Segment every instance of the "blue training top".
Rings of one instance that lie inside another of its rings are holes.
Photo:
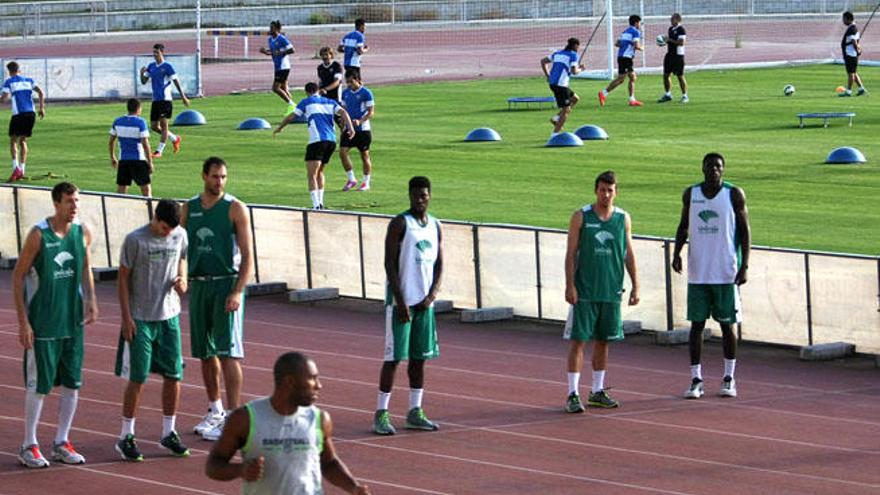
[[[569,83],[571,68],[577,65],[578,57],[577,52],[563,49],[555,52],[549,57],[552,62],[549,78],[549,84],[566,87],[570,84]]]
[[[34,112],[33,97],[33,89],[37,86],[33,79],[20,75],[16,75],[4,81],[2,88],[0,92],[11,94],[11,108],[13,116],[23,113]]]
[[[141,161],[146,160],[146,155],[142,145],[142,139],[149,136],[149,131],[146,121],[141,117],[134,115],[119,116],[114,122],[110,130],[110,135],[118,137],[120,152],[119,160],[130,160]]]
[[[279,33],[276,37],[269,36],[268,41],[268,47],[272,54],[272,58],[275,71],[291,69],[290,56],[284,52],[294,48],[292,44],[284,35]],[[276,55],[276,51],[283,52],[279,55]]]
[[[320,141],[328,141],[335,142],[336,138],[334,126],[334,116],[341,107],[337,101],[318,95],[313,95],[301,100],[298,104],[294,112],[296,116],[305,116],[308,123],[309,138],[308,145]]]
[[[364,34],[356,30],[349,33],[343,37],[341,43],[344,48],[344,66],[360,67],[361,65],[360,60],[361,56],[356,49],[365,47],[365,38]]]
[[[635,54],[635,45],[641,38],[641,32],[633,26],[629,26],[621,35],[618,41],[619,43],[618,58],[633,58]]]
[[[362,85],[356,92],[348,88],[343,91],[342,98],[342,104],[349,114],[352,120],[361,118],[366,115],[370,108],[374,106],[374,100],[372,92]],[[357,131],[371,131],[370,121],[369,120],[354,128]]]
[[[171,88],[172,81],[177,80],[177,75],[172,65],[165,60],[162,64],[158,64],[151,62],[147,67],[147,71],[152,87],[152,101],[172,101]]]

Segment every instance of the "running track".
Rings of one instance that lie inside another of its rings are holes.
[[[686,348],[653,346],[647,336],[632,337],[612,349],[608,380],[623,408],[580,415],[563,415],[565,346],[558,336],[560,328],[524,322],[462,326],[453,315],[443,315],[440,324],[442,356],[428,366],[425,406],[430,416],[441,423],[440,433],[402,431],[390,438],[370,434],[382,345],[383,316],[379,303],[347,300],[308,305],[290,305],[280,295],[249,299],[247,309],[244,399],[271,393],[271,366],[281,351],[302,350],[316,359],[324,386],[318,404],[332,414],[338,451],[350,468],[378,494],[743,494],[880,494],[880,373],[867,358],[828,363],[801,363],[793,350],[742,345],[738,373],[739,399],[714,398],[722,362],[718,342],[709,343],[704,361],[709,395],[697,402],[678,399],[689,381]],[[198,440],[188,431],[203,413],[205,401],[197,362],[188,358],[177,424],[193,453],[189,459],[168,458],[156,442],[160,433],[159,382],[151,377],[142,400],[137,430],[146,461],[139,464],[122,463],[112,447],[118,433],[123,382],[112,374],[119,323],[114,283],[98,284],[101,320],[87,328],[84,384],[71,438],[89,462],[76,468],[54,464],[47,470],[29,471],[17,466],[16,455],[22,432],[21,352],[11,303],[9,271],[0,275],[0,336],[4,343],[0,356],[0,494],[43,493],[240,493],[240,482],[218,483],[202,475],[209,443]],[[38,435],[46,453],[54,435],[57,397],[48,397]],[[392,405],[395,424],[402,425],[408,398],[404,369],[400,369]],[[184,348],[188,354],[188,317],[183,316]]]

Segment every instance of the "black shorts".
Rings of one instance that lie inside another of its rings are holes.
[[[156,122],[163,118],[170,119],[172,115],[173,110],[173,106],[171,101],[163,101],[153,101],[151,105],[150,118],[150,122]]]
[[[677,76],[682,76],[684,72],[685,63],[683,55],[671,54],[667,53],[664,58],[664,75],[673,74]]]
[[[359,66],[345,66],[343,75],[347,74],[350,70],[357,74],[357,75],[360,79],[361,75],[361,67]]]
[[[575,93],[568,87],[560,86],[551,84],[550,88],[554,95],[556,102],[558,108],[563,108],[567,107],[571,105],[571,100]]]
[[[149,168],[147,162],[143,160],[122,160],[118,163],[116,184],[122,186],[131,186],[132,180],[139,186],[151,184]]]
[[[31,137],[33,128],[35,123],[35,112],[25,112],[12,116],[9,125],[9,136],[26,137]]]
[[[846,70],[847,74],[852,74],[857,72],[859,57],[853,57],[844,55],[844,63]]]
[[[274,82],[279,83],[283,83],[287,82],[290,73],[290,69],[283,69],[281,70],[276,70],[274,73]]]
[[[618,74],[621,75],[630,73],[634,72],[633,63],[633,59],[626,57],[617,57],[618,70]]]
[[[336,143],[333,141],[319,141],[309,144],[306,149],[305,161],[319,161],[323,164],[328,164],[336,147]]]
[[[340,144],[340,148],[356,148],[362,152],[370,149],[372,138],[371,131],[356,131],[354,137],[348,140],[347,134],[343,132]]]

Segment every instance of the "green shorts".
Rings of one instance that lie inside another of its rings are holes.
[[[415,360],[427,360],[439,357],[439,345],[437,336],[435,316],[433,306],[421,311],[416,311],[412,305],[409,309],[410,313],[410,321],[405,323],[399,321],[396,305],[386,305],[384,361]]]
[[[565,324],[563,337],[570,340],[585,341],[593,340],[602,341],[618,341],[624,338],[621,314],[620,302],[595,302],[579,300],[576,305],[571,305],[569,315]]]
[[[190,287],[190,302],[189,307],[192,357],[202,360],[217,356],[221,357],[244,358],[243,337],[243,327],[245,303],[244,294],[238,311],[227,313],[225,309],[226,299],[236,283],[236,276],[208,281],[192,280]]]
[[[83,352],[83,330],[81,326],[72,337],[57,339],[35,339],[32,349],[25,350],[23,366],[24,380],[27,390],[34,391],[39,394],[48,394],[54,386],[62,385],[67,388],[77,389],[81,387]]]
[[[179,319],[178,315],[167,320],[161,321],[145,321],[135,320],[136,332],[131,342],[126,342],[120,333],[115,370],[116,375],[140,384],[144,384],[150,372],[157,373],[166,378],[177,380],[182,380],[184,366],[182,357]]]
[[[740,323],[742,314],[738,287],[734,284],[689,284],[687,295],[687,320],[699,322],[707,320],[710,316],[718,322],[727,324]]]

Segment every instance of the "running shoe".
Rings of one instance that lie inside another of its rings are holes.
[[[703,380],[697,378],[693,378],[690,386],[684,395],[684,398],[689,399],[698,399],[703,396],[704,392],[704,387]]]
[[[564,408],[565,412],[570,413],[581,413],[585,412],[585,408],[581,402],[580,397],[576,392],[571,392],[568,397]]]
[[[45,468],[49,467],[50,463],[43,456],[39,449],[38,445],[33,444],[22,448],[21,447],[18,457],[19,462],[24,466],[32,469]]]
[[[135,436],[131,434],[127,434],[124,438],[118,440],[115,445],[115,449],[120,455],[124,461],[133,462],[140,462],[144,459],[136,443]]]
[[[163,153],[157,150],[152,153],[152,158],[157,159],[161,158]]]
[[[600,105],[600,106],[604,107],[605,105],[606,100],[606,96],[604,92],[603,91],[599,91],[598,93],[598,97]]]
[[[439,429],[438,425],[427,418],[422,407],[417,407],[410,410],[407,415],[405,426],[408,429],[431,431],[435,431]]]
[[[689,97],[686,95],[682,95],[680,102],[682,104],[687,104],[689,101]]]
[[[12,173],[7,180],[7,183],[12,183],[22,179],[24,175],[20,168],[16,167],[13,171]]]
[[[193,428],[194,433],[201,436],[206,431],[213,429],[218,424],[222,424],[225,420],[225,412],[215,414],[209,411],[200,423]]]
[[[182,139],[182,136],[178,135],[177,135],[175,140],[174,140],[172,144],[173,146],[173,153],[177,154],[180,150],[181,143]]]
[[[720,397],[737,397],[737,392],[735,379],[729,376],[725,376],[722,383],[719,393]]]
[[[857,96],[862,96],[867,94],[867,90],[863,87],[860,87],[857,92]]]
[[[77,464],[85,464],[85,458],[75,450],[71,442],[67,441],[62,443],[53,445],[53,460],[58,461],[64,464],[76,465]]]
[[[365,182],[361,184],[357,189],[358,192],[365,192],[370,190],[370,185],[367,183]]]
[[[392,435],[396,433],[396,430],[391,422],[389,411],[385,409],[375,411],[373,426],[373,432],[378,435]]]
[[[639,107],[643,106],[643,103],[641,101],[637,100],[630,100],[628,104],[629,106],[634,107]]]
[[[345,185],[342,189],[343,192],[346,192],[356,187],[358,184],[356,180],[348,180]]]
[[[587,404],[591,407],[608,408],[616,408],[620,406],[619,402],[610,397],[605,390],[600,390],[602,391],[589,393]]]
[[[668,102],[672,100],[672,97],[669,95],[664,94],[664,95],[660,97],[657,101],[657,103],[663,103]]]
[[[225,414],[222,421],[218,423],[212,428],[204,431],[201,435],[203,440],[211,441],[215,441],[219,440],[220,436],[222,435],[223,429],[225,425]]]
[[[169,434],[160,440],[160,444],[171,452],[171,454],[177,457],[188,457],[190,453],[189,449],[183,444],[177,432],[171,431]]]
[[[852,95],[852,94],[851,90],[847,90],[843,92],[838,94],[839,97],[851,97]]]

